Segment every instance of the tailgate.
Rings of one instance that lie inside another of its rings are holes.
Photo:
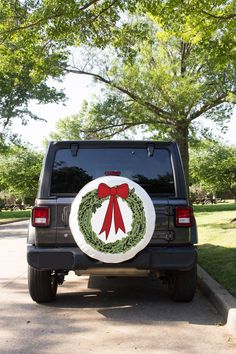
[[[150,244],[154,245],[167,244],[182,244],[190,242],[190,228],[186,227],[175,227],[175,207],[180,206],[187,205],[187,201],[182,199],[170,200],[163,200],[154,199],[153,202],[156,212],[156,224],[154,234],[151,240]]]
[[[66,197],[67,198],[58,198],[57,201],[57,224],[56,233],[57,245],[60,246],[75,246],[76,244],[75,242],[69,226],[69,218],[71,206],[71,204],[74,198],[70,198]]]

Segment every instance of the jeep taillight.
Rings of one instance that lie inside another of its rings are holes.
[[[178,227],[188,227],[192,226],[193,219],[193,215],[192,208],[190,207],[176,207],[175,212],[175,225]]]
[[[50,222],[50,208],[48,207],[34,207],[32,210],[32,225],[35,227],[45,227],[49,226]]]

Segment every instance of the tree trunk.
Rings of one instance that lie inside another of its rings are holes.
[[[176,129],[175,141],[177,142],[179,147],[182,159],[185,176],[187,188],[188,193],[189,191],[189,129],[188,125],[187,125],[183,123],[177,122]]]

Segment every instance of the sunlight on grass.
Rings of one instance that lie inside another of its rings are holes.
[[[211,205],[204,206],[197,205],[194,209],[198,227],[199,241],[198,249],[199,251],[199,264],[204,268],[219,282],[234,295],[236,296],[236,223],[232,223],[231,221],[236,218],[236,204],[232,203],[231,204]]]

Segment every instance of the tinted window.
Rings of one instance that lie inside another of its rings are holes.
[[[174,182],[171,161],[169,152],[165,149],[155,149],[153,156],[149,157],[146,149],[118,148],[99,148],[95,149],[79,149],[77,156],[72,156],[71,149],[60,149],[56,153],[52,176],[51,194],[77,194],[80,189],[91,180],[103,176],[111,174],[116,174],[131,179],[139,184],[151,195],[159,195],[161,194],[174,195]]]

